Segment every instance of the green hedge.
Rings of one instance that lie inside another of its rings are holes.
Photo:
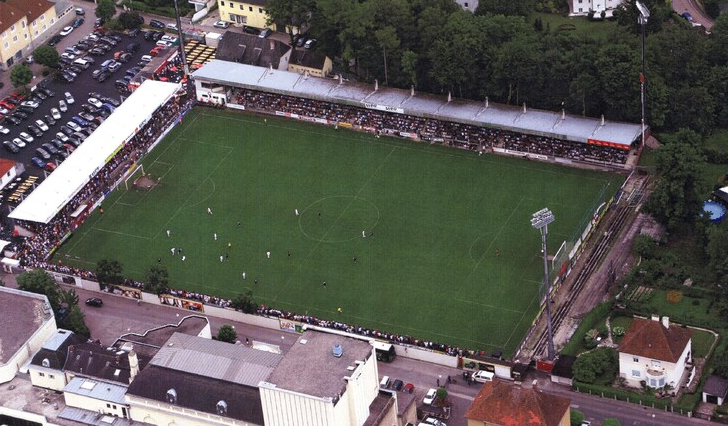
[[[598,395],[606,398],[619,400],[656,408],[662,410],[671,408],[672,405],[669,398],[659,399],[652,395],[648,395],[601,385],[587,384],[574,381],[572,388],[577,391],[594,395]]]
[[[561,351],[562,354],[574,356],[578,354],[580,349],[584,343],[584,337],[589,330],[595,327],[597,323],[608,315],[612,306],[612,302],[608,301],[597,306],[587,314],[583,318],[578,327],[567,344]]]

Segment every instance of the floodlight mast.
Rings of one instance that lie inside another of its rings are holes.
[[[544,284],[546,295],[545,305],[546,303],[548,348],[548,360],[551,361],[555,358],[555,351],[553,339],[552,321],[550,303],[551,305],[550,292],[550,283],[548,267],[547,241],[548,225],[554,222],[555,218],[553,214],[547,207],[540,210],[532,215],[531,224],[533,228],[541,230],[542,242],[542,247],[544,266]]]
[[[638,0],[635,3],[639,12],[638,23],[641,27],[641,72],[640,76],[641,90],[641,137],[642,149],[645,145],[646,121],[646,116],[645,107],[646,101],[645,82],[646,78],[645,73],[645,39],[646,25],[650,16],[649,9],[641,2]]]

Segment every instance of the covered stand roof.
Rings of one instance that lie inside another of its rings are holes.
[[[606,143],[614,146],[629,147],[640,135],[640,124],[615,122],[554,112],[500,104],[480,102],[464,99],[453,99],[449,102],[447,97],[424,93],[412,93],[407,90],[384,87],[377,89],[368,84],[313,77],[291,72],[217,60],[213,60],[192,74],[195,79],[280,94],[417,116],[514,131],[521,133],[540,135],[578,142]]]
[[[48,223],[93,177],[136,132],[150,119],[152,114],[178,91],[179,84],[154,81],[148,81],[143,84],[105,121],[46,179],[14,210],[9,214],[10,218],[35,222]]]

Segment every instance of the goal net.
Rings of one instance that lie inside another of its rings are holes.
[[[131,172],[124,180],[124,186],[127,191],[131,188],[135,189],[137,188],[136,184],[139,179],[147,176],[144,170],[143,165],[139,165],[136,169]]]

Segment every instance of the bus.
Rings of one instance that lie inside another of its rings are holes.
[[[388,363],[392,362],[396,358],[396,354],[395,350],[394,345],[387,343],[375,340],[371,341],[375,349],[376,355],[377,360]]]

